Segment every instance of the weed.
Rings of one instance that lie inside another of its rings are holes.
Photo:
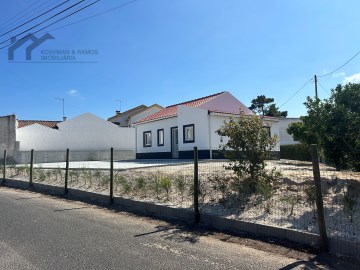
[[[357,202],[356,196],[352,193],[350,188],[349,185],[343,195],[343,210],[345,213],[345,214],[349,215],[350,222],[354,221],[353,220],[353,215],[355,210],[354,208]]]
[[[172,186],[172,182],[171,178],[170,178],[167,176],[164,176],[160,177],[160,179],[159,184],[161,189],[165,191],[166,195],[166,200],[169,201],[169,194]]]
[[[175,185],[178,191],[180,192],[181,202],[182,203],[184,199],[184,194],[186,189],[186,185],[185,176],[181,175],[180,175],[176,177],[175,181]]]
[[[293,216],[294,210],[295,205],[301,202],[301,198],[298,194],[294,195],[292,194],[288,194],[290,195],[286,195],[280,200],[282,201],[289,204],[290,206],[290,212],[289,216]]]

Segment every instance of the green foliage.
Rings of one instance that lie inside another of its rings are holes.
[[[221,203],[225,203],[228,196],[230,192],[230,187],[229,183],[231,178],[224,175],[214,174],[213,176],[209,178],[209,182],[212,184],[212,188],[216,191],[220,192],[222,197],[220,200]]]
[[[263,119],[257,116],[248,116],[240,115],[240,117],[236,119],[232,118],[221,127],[217,132],[221,137],[220,151],[224,152],[226,158],[230,160],[229,166],[240,179],[246,179],[249,188],[252,193],[257,191],[258,184],[267,174],[265,167],[265,160],[269,158],[269,151],[273,150],[277,142],[277,136],[272,136],[270,137],[267,129],[262,127],[264,126]],[[225,137],[227,138],[227,142],[223,143]]]
[[[249,109],[260,115],[264,116],[279,117],[286,117],[287,115],[287,111],[279,111],[279,108],[275,106],[274,99],[272,98],[268,98],[264,95],[259,95],[261,96],[257,96],[257,98],[252,100]]]
[[[355,210],[355,206],[357,203],[357,197],[356,195],[351,188],[351,185],[348,185],[343,195],[343,210],[349,217],[351,223],[353,220],[353,215]]]
[[[181,198],[181,202],[183,202],[184,198],[184,194],[186,189],[186,185],[185,176],[183,175],[178,175],[175,179],[175,186],[180,193]]]
[[[280,148],[280,158],[283,159],[295,160],[306,161],[311,161],[311,156],[310,149],[309,145],[301,143],[302,144],[286,145],[281,145]]]
[[[166,195],[166,199],[168,202],[169,198],[169,194],[172,186],[172,182],[171,178],[170,178],[167,176],[161,176],[159,180],[159,185],[162,190],[165,191]]]
[[[316,196],[315,185],[312,183],[306,186],[304,191],[305,191],[306,198],[306,203],[313,208],[314,211],[315,209]]]
[[[116,186],[120,184],[121,190],[123,193],[124,194],[129,194],[131,192],[132,188],[128,181],[126,180],[125,176],[118,174],[116,174],[114,180]]]
[[[351,168],[360,171],[360,135],[360,106],[360,84],[354,84],[350,83],[345,85],[339,85],[334,89],[331,90],[331,97],[322,101],[319,99],[315,100],[308,97],[306,102],[304,103],[307,109],[307,116],[301,117],[302,123],[294,123],[289,125],[288,132],[293,135],[294,139],[297,139],[306,144],[316,143],[320,148],[327,162],[334,165],[337,170]]]
[[[297,194],[289,194],[282,197],[281,200],[286,203],[289,204],[290,210],[289,216],[293,216],[294,210],[295,205],[300,203],[301,201],[301,196]]]

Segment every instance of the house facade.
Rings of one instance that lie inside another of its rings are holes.
[[[134,123],[143,118],[149,115],[157,112],[164,108],[157,104],[154,104],[150,106],[142,105],[140,105],[124,112],[116,111],[116,115],[115,115],[111,117],[107,120],[121,127],[128,127],[133,126]]]
[[[211,159],[222,158],[222,154],[218,151],[220,143],[220,136],[215,132],[223,125],[224,121],[228,121],[232,117],[237,117],[241,113],[247,115],[251,115],[254,113],[229,92],[222,92],[216,94],[170,106],[163,109],[158,112],[141,119],[135,124],[136,130],[136,158],[141,159],[147,159],[176,158],[185,159],[193,157],[193,147],[197,145],[199,152],[199,158],[206,159]],[[264,121],[264,126],[269,126],[271,134],[278,134],[278,128],[273,123],[280,120],[276,118],[269,118]],[[279,151],[278,145],[275,152]]]

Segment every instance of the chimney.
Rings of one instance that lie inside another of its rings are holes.
[[[63,121],[66,121],[67,119],[68,118],[64,116],[63,119]]]

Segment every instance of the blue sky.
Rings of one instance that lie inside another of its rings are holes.
[[[17,50],[13,61],[8,61],[8,47],[0,50],[0,86],[1,98],[0,115],[16,114],[19,119],[34,119],[57,120],[62,118],[62,103],[57,98],[65,98],[65,115],[71,118],[85,112],[91,112],[103,118],[111,117],[120,106],[123,111],[142,104],[149,105],[156,103],[165,106],[227,90],[248,106],[253,98],[263,94],[274,99],[278,106],[282,105],[306,82],[315,74],[320,76],[337,68],[360,50],[360,38],[359,1],[321,0],[265,1],[213,0],[138,0],[126,6],[86,21],[51,31],[50,30],[88,17],[127,2],[127,0],[102,0],[91,7],[37,34],[38,38],[47,32],[55,38],[43,43],[32,52],[32,61],[25,61],[25,47]],[[327,98],[332,87],[347,81],[360,82],[360,55],[334,74],[319,79],[319,98]],[[0,12],[0,34],[21,22],[4,27],[4,23],[33,3],[53,6],[62,1],[50,0],[15,0],[3,2]],[[52,63],[40,61],[44,50],[80,50],[98,50],[98,55],[76,55],[76,63]],[[314,96],[314,85],[312,81],[280,109],[288,111],[289,117],[297,117],[306,113],[303,103],[308,95]],[[1,41],[11,37],[10,33],[1,37]],[[79,63],[82,61],[96,63]],[[78,2],[73,0],[68,3]]]

